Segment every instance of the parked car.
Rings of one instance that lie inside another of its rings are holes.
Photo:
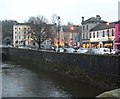
[[[101,54],[111,54],[110,49],[108,48],[101,48],[97,49],[99,50]]]
[[[120,50],[118,49],[112,49],[111,54],[115,54],[116,55],[120,54]]]
[[[119,50],[114,54],[116,55],[120,55],[120,50]]]
[[[41,49],[46,50],[55,50],[55,47],[51,45],[41,45]]]
[[[17,48],[26,49],[32,49],[30,47],[26,46],[20,46]]]
[[[101,54],[101,52],[97,49],[93,48],[90,48],[90,50],[89,48],[87,52],[84,53],[89,54]]]
[[[6,46],[12,48],[14,46],[10,45],[8,45]]]
[[[0,48],[4,47],[2,46],[4,45],[0,45]]]
[[[64,52],[71,53],[75,52],[75,49],[71,47],[67,48],[63,48],[64,50]]]
[[[81,53],[85,53],[89,50],[86,48],[80,48],[78,49],[74,52]]]

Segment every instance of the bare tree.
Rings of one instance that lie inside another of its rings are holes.
[[[39,46],[39,50],[41,46],[41,43],[49,38],[50,38],[51,34],[51,26],[46,23],[48,23],[47,19],[43,16],[40,16],[34,17],[33,16],[29,18],[28,23],[30,23],[31,29],[29,32],[31,36],[31,37]]]

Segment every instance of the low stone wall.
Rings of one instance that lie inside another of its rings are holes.
[[[0,62],[6,60],[8,60],[9,56],[8,53],[9,55],[9,49],[7,48],[0,48]]]
[[[10,48],[9,51],[9,56],[12,61],[21,63],[26,64],[31,64],[31,66],[35,66],[43,68],[60,73],[69,77],[72,77],[73,79],[77,79],[87,83],[89,83],[97,86],[109,88],[110,89],[118,87],[119,69],[120,61],[120,56],[110,55],[91,55],[85,54],[69,53],[65,53],[51,52],[34,50],[24,49],[20,49]]]

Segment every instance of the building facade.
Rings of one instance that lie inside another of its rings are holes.
[[[116,49],[120,49],[120,19],[119,21],[115,23],[115,47]]]
[[[120,0],[118,3],[118,20],[120,20]]]
[[[83,16],[82,19],[82,24],[81,22],[82,26],[82,45],[84,48],[88,48],[90,44],[90,34],[89,34],[91,29],[100,24],[101,23],[106,23],[106,21],[101,20],[101,19],[100,15],[96,15],[96,17],[92,17],[86,20],[85,21]]]
[[[62,26],[64,38],[64,43],[67,45],[73,47],[71,46],[76,46],[80,44],[81,42],[81,35],[82,27],[78,25],[74,25],[72,26]]]
[[[114,48],[115,42],[115,23],[102,23],[100,24],[92,29],[91,28],[89,35],[90,33],[90,47],[95,48],[104,48],[102,47],[106,48],[104,47],[113,48]]]
[[[13,46],[15,47],[26,46],[30,46],[31,44],[31,39],[32,41],[30,34],[28,33],[30,29],[30,26],[28,24],[24,23],[19,23],[15,25],[13,25]]]

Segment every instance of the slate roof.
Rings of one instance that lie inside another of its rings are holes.
[[[17,23],[14,25],[30,25],[30,23]]]
[[[81,24],[94,23],[100,22],[101,23],[106,23],[106,21],[102,20],[98,20],[94,17],[92,17],[82,22]]]
[[[105,30],[103,29],[115,28],[115,23],[109,23],[109,25],[106,24],[106,23],[102,23],[98,25],[90,30],[90,32],[92,31]]]

